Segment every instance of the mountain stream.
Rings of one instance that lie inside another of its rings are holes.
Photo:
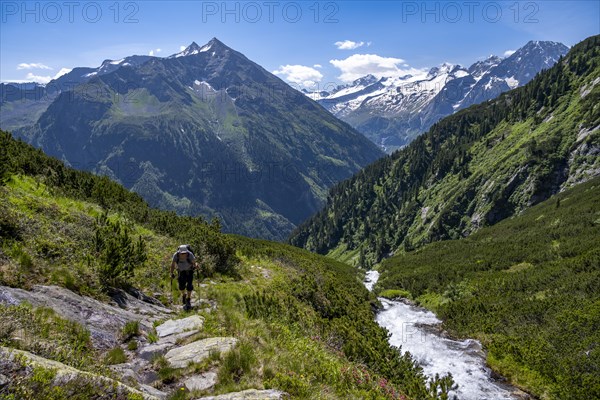
[[[393,301],[383,298],[379,298],[384,310],[379,311],[376,317],[377,323],[388,330],[391,334],[389,341],[394,346],[401,347],[402,352],[408,351],[421,366],[428,377],[434,377],[437,372],[440,376],[451,373],[459,388],[451,393],[451,399],[454,395],[463,400],[503,400],[524,399],[528,398],[526,394],[513,387],[493,379],[491,370],[486,366],[485,359],[481,344],[477,340],[469,339],[460,341],[452,339],[441,333],[439,328],[442,321],[437,318],[435,314],[423,308],[401,301]],[[366,273],[365,285],[371,292],[379,277],[379,273],[373,270]]]

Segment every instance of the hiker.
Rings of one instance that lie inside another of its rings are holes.
[[[197,267],[196,259],[189,245],[181,245],[173,256],[170,271],[172,279],[175,275],[174,271],[177,267],[178,275],[178,284],[182,297],[182,303],[185,310],[191,309],[191,295],[193,288],[193,277],[194,271]]]

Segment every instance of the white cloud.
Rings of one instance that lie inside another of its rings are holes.
[[[313,87],[322,80],[323,76],[319,71],[309,66],[297,65],[286,65],[281,67],[277,70],[273,71],[274,74],[283,76],[288,82],[308,88]]]
[[[159,53],[163,50],[159,48],[151,50],[150,49],[149,54],[150,56],[154,56],[154,55]]]
[[[25,82],[35,82],[39,83],[46,84],[52,80],[52,77],[48,76],[44,76],[36,75],[31,72],[27,74]]]
[[[320,64],[314,64],[313,67],[316,68],[322,68],[322,65]]]
[[[515,53],[517,51],[515,50],[508,50],[504,52],[504,57],[508,57]]]
[[[338,78],[345,82],[351,82],[359,78],[370,74],[379,78],[384,77],[394,77],[403,76],[408,74],[415,75],[422,74],[423,70],[412,68],[407,65],[403,59],[388,57],[384,57],[374,54],[355,54],[345,59],[341,60],[334,59],[329,61],[332,65],[340,70],[341,74]]]
[[[184,51],[186,48],[186,46],[182,45],[179,47],[180,51]]]
[[[345,41],[339,41],[334,43],[337,48],[341,50],[352,50],[356,49],[365,45],[365,42],[361,41],[360,42],[356,42],[348,40],[343,40]],[[367,43],[367,46],[370,46],[371,42]]]
[[[59,72],[53,76],[47,76],[37,75],[33,73],[29,72],[26,76],[24,80],[14,81],[17,82],[36,82],[42,84],[48,84],[51,80],[56,79],[65,74],[69,73],[72,69],[66,68],[61,68]]]
[[[17,65],[17,70],[21,70],[25,69],[29,70],[30,69],[39,69],[50,70],[54,69],[41,63],[21,63]]]

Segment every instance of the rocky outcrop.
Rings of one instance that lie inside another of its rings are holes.
[[[189,317],[181,319],[173,320],[169,320],[162,324],[156,327],[156,331],[159,337],[162,338],[172,335],[181,333],[189,331],[193,331],[197,332],[202,328],[204,321],[202,317],[195,315]]]
[[[276,400],[289,399],[290,397],[286,393],[276,390],[262,390],[250,389],[240,392],[230,393],[217,396],[203,397],[196,400]]]
[[[155,357],[163,355],[175,346],[178,342],[199,332],[202,328],[204,321],[202,317],[195,315],[186,318],[174,320],[171,319],[158,326],[155,328],[159,339],[156,343],[149,344],[144,346],[139,349],[137,354],[139,358],[147,361],[151,361]]]
[[[94,386],[104,386],[115,391],[116,398],[126,397],[129,393],[134,394],[142,395],[145,400],[158,400],[161,398],[143,392],[139,390],[107,377],[76,369],[62,363],[44,358],[25,351],[0,347],[0,369],[5,373],[14,373],[22,368],[23,364],[34,367],[40,367],[46,369],[52,370],[56,373],[53,379],[53,385],[60,386],[75,380],[88,382],[94,384]],[[25,368],[25,374],[33,374],[32,368]]]
[[[184,368],[191,362],[198,363],[209,357],[211,352],[216,352],[223,353],[232,349],[237,344],[238,339],[231,337],[217,337],[213,338],[209,338],[197,341],[184,346],[175,348],[166,353],[165,357],[172,367],[177,368]]]
[[[106,304],[94,299],[76,294],[67,289],[55,286],[35,286],[31,291],[0,286],[0,304],[17,305],[26,301],[35,307],[49,307],[62,317],[79,323],[90,331],[93,343],[98,349],[106,349],[121,345],[121,330],[128,321],[139,321],[140,329],[148,333],[155,329],[158,341],[149,344],[143,336],[139,342],[139,349],[130,353],[128,362],[109,367],[118,380],[84,371],[24,351],[0,347],[0,387],[10,385],[12,376],[18,371],[21,375],[32,374],[30,367],[23,367],[23,359],[28,366],[38,366],[55,371],[54,385],[69,383],[78,385],[82,382],[92,383],[94,387],[110,388],[118,398],[126,397],[129,392],[139,394],[148,400],[164,400],[169,394],[152,386],[158,377],[151,361],[156,357],[163,356],[173,368],[184,368],[191,362],[200,363],[214,352],[225,353],[236,346],[238,339],[231,337],[220,337],[208,338],[182,345],[203,328],[204,318],[194,315],[180,319],[169,319],[153,329],[153,321],[166,318],[172,311],[157,303],[143,301],[143,296],[133,296],[121,290],[111,293],[113,304]],[[202,398],[220,400],[263,400],[288,398],[285,393],[274,390],[251,390]],[[191,391],[204,391],[212,389],[218,382],[217,371],[212,370],[183,378],[180,383]]]
[[[139,321],[140,329],[147,332],[151,331],[153,327],[153,321],[163,319],[173,312],[169,309],[157,305],[144,302],[123,292],[121,306],[113,306],[88,297],[79,295],[67,289],[56,286],[47,286],[35,285],[31,291],[7,287],[0,287],[0,303],[8,305],[16,305],[26,301],[35,307],[49,307],[62,317],[79,323],[89,330],[94,346],[100,349],[106,349],[114,347],[119,343],[121,330],[127,322]]]
[[[117,305],[121,308],[126,309],[140,315],[147,315],[152,316],[158,314],[172,314],[173,310],[167,308],[156,298],[146,295],[142,292],[132,287],[128,292],[126,292],[120,289],[113,289],[110,294],[113,305]]]

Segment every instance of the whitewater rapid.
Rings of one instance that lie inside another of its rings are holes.
[[[391,301],[383,298],[379,298],[384,308],[376,315],[376,320],[379,325],[386,328],[391,334],[389,341],[394,346],[401,347],[402,352],[408,351],[421,366],[425,374],[430,377],[451,373],[455,382],[459,385],[457,390],[450,393],[462,400],[511,400],[524,398],[511,391],[509,386],[495,381],[491,376],[491,370],[485,365],[485,357],[481,345],[477,340],[467,339],[462,341],[454,340],[443,336],[439,330],[441,322],[435,314],[423,308],[399,301]],[[375,271],[368,271],[365,281],[365,285],[370,292],[379,278],[379,272]]]

